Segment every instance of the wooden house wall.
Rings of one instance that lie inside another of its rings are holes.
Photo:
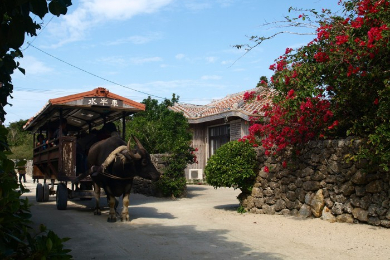
[[[232,141],[237,140],[241,138],[242,131],[241,130],[241,120],[239,119],[230,122],[230,141]]]
[[[250,122],[243,120],[241,120],[241,137],[249,135],[249,132]]]
[[[188,165],[185,171],[186,177],[189,180],[189,169],[203,169],[203,177],[204,175],[204,170],[207,162],[209,150],[208,152],[208,132],[210,127],[218,126],[225,124],[224,120],[220,119],[203,123],[189,125],[193,135],[192,147],[199,150],[194,152],[197,157],[198,163]],[[234,118],[229,120],[228,124],[230,124],[230,141],[236,140],[248,134],[248,130],[249,126],[248,122],[242,119],[238,118]]]
[[[198,124],[194,125],[191,125],[191,129],[193,136],[192,147],[199,150],[194,152],[194,153],[197,157],[197,159],[198,163],[191,164],[186,168],[189,169],[204,169],[204,168],[206,164],[206,158],[205,154],[207,154],[207,127],[202,124]]]

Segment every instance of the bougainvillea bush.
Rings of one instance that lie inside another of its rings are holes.
[[[265,106],[258,113],[264,116],[262,120],[254,122],[250,129],[250,135],[246,138],[255,142],[261,142],[268,154],[282,150],[291,145],[296,147],[313,139],[343,137],[352,135],[366,138],[367,143],[360,156],[369,158],[371,162],[382,165],[387,171],[390,159],[390,0],[350,0],[338,2],[343,6],[342,16],[334,16],[327,9],[319,13],[311,10],[311,14],[319,18],[319,25],[316,38],[305,46],[294,50],[289,48],[269,67],[274,73],[269,82],[264,81],[260,85],[269,87],[275,91],[272,104]],[[252,94],[244,96],[249,101],[255,99],[256,95]],[[303,13],[294,19],[304,19],[310,15]]]

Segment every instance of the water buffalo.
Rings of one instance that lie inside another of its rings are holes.
[[[100,187],[102,187],[107,195],[109,206],[110,208],[108,222],[116,222],[116,197],[123,196],[123,207],[121,215],[121,220],[129,221],[129,214],[128,210],[129,198],[134,176],[138,176],[155,181],[160,178],[160,174],[151,161],[151,157],[136,137],[132,136],[136,143],[136,147],[133,151],[130,146],[130,138],[127,145],[119,136],[113,136],[109,138],[98,142],[90,148],[87,159],[91,176],[94,183],[95,194],[96,202],[95,215],[100,215]],[[75,182],[76,182],[86,176],[79,176]]]

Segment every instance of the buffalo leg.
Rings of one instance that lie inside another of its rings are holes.
[[[94,190],[95,190],[94,194],[96,202],[96,206],[94,211],[94,215],[101,215],[100,202],[100,188],[95,182],[94,184]]]
[[[123,195],[123,207],[121,216],[121,220],[123,221],[127,221],[131,220],[129,218],[129,213],[128,209],[129,203],[129,197],[130,193],[127,193]]]
[[[110,196],[108,197],[109,199],[109,208],[110,208],[109,212],[109,216],[107,221],[110,222],[116,222],[116,217],[115,204],[116,198],[114,196]]]

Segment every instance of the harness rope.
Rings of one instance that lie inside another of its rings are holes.
[[[115,176],[109,173],[107,173],[105,172],[106,168],[116,159],[117,155],[123,163],[124,162],[126,158],[123,154],[121,154],[122,151],[127,150],[127,146],[123,145],[118,147],[113,151],[110,154],[106,159],[101,166],[102,170],[103,171],[99,173],[109,178],[116,179],[120,180],[133,179],[133,177],[121,177]]]

